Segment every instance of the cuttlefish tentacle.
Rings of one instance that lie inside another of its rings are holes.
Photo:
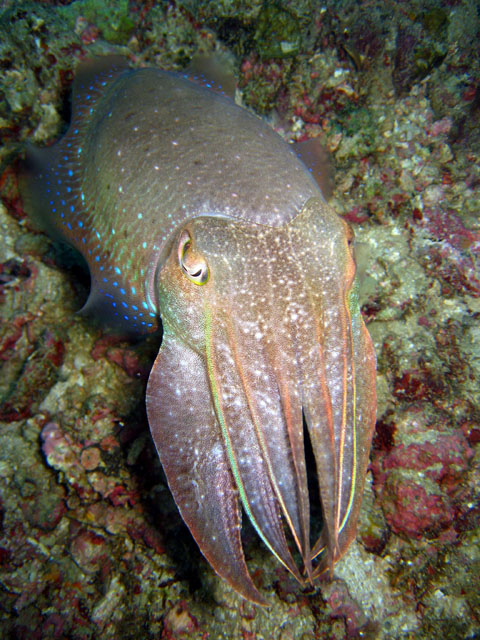
[[[351,510],[355,473],[351,474],[355,459],[355,408],[356,402],[354,361],[356,348],[352,331],[352,314],[349,307],[350,293],[354,285],[355,265],[350,248],[350,235],[340,220],[330,228],[331,240],[330,250],[337,253],[336,260],[325,260],[325,255],[318,255],[308,241],[308,233],[322,233],[322,216],[308,214],[313,212],[307,204],[304,214],[292,223],[293,232],[297,235],[297,259],[303,263],[307,281],[307,291],[310,312],[308,321],[314,338],[312,342],[303,340],[302,375],[303,409],[316,462],[324,524],[322,532],[312,551],[312,560],[324,551],[321,562],[322,570],[327,567],[331,571],[334,563],[344,552],[340,534]],[[318,282],[308,282],[309,274],[317,274]],[[329,294],[325,295],[319,283],[327,283]],[[317,565],[314,575],[318,575],[319,569]]]
[[[336,428],[335,457],[337,461],[337,492],[335,498],[335,516],[331,541],[327,538],[328,526],[313,547],[312,557],[321,556],[320,561],[315,570],[313,577],[317,577],[327,569],[332,570],[332,564],[342,556],[354,536],[356,523],[361,503],[362,490],[368,459],[364,456],[366,441],[370,442],[371,430],[365,430],[365,421],[374,409],[375,395],[366,383],[372,373],[374,361],[369,350],[370,340],[360,319],[357,287],[353,283],[353,274],[350,279],[350,284],[341,291],[338,309],[342,310],[336,315],[340,320],[334,330],[341,332],[341,340],[325,331],[325,340],[342,345],[341,354],[336,354],[335,360],[338,368],[336,379],[341,381],[341,402],[337,401],[338,411]]]
[[[310,355],[308,362],[304,361],[304,377],[310,381],[303,389],[303,409],[315,459],[317,474],[319,481],[319,489],[322,506],[323,520],[322,538],[327,544],[329,559],[334,557],[334,545],[335,499],[338,484],[337,467],[335,454],[333,415],[330,397],[325,377],[325,367],[322,350],[319,348]],[[315,547],[312,551],[312,560],[316,555]]]
[[[301,577],[292,557],[286,540],[280,512],[288,513],[276,477],[274,466],[280,471],[291,492],[294,488],[294,480],[289,472],[288,450],[283,442],[267,444],[266,440],[277,428],[279,434],[284,435],[272,415],[270,423],[266,421],[259,404],[266,403],[266,397],[275,398],[272,387],[276,390],[276,382],[272,371],[267,369],[259,370],[256,378],[251,366],[252,360],[241,346],[245,338],[238,336],[238,331],[232,326],[231,311],[220,318],[216,315],[214,329],[211,322],[211,310],[207,315],[207,365],[218,418],[243,506],[263,541],[288,570],[301,582]],[[278,404],[266,408],[274,412],[277,420],[280,413]],[[274,447],[278,458],[272,462],[271,451]],[[261,392],[252,384],[255,380],[262,388]],[[260,366],[255,357],[254,365]],[[242,424],[241,430],[235,425]]]
[[[355,536],[356,526],[361,505],[364,481],[369,461],[367,453],[370,447],[373,425],[371,418],[375,410],[375,390],[370,383],[374,372],[375,362],[370,338],[361,317],[358,301],[358,291],[355,285],[348,294],[346,307],[350,316],[349,332],[351,337],[351,352],[350,365],[352,370],[350,398],[350,413],[347,423],[344,457],[344,470],[342,479],[344,486],[341,503],[339,504],[340,514],[338,537],[341,554],[342,556]],[[370,429],[366,428],[369,423],[370,416]]]
[[[295,340],[295,330],[286,320],[282,308],[286,300],[294,297],[293,292],[300,287],[301,278],[291,262],[269,259],[268,281],[280,288],[278,299],[266,299],[267,290],[259,293],[264,302],[259,304],[247,334],[243,326],[234,326],[232,319],[238,317],[233,308],[228,310],[226,323],[228,336],[246,404],[256,438],[278,505],[298,549],[302,556],[307,574],[311,574],[309,530],[309,505],[304,453],[302,412],[300,395],[297,388],[298,372],[297,355],[293,347]],[[250,282],[247,289],[250,293],[252,289]],[[298,579],[298,570],[293,573]],[[236,415],[234,424],[239,420]],[[265,249],[265,256],[270,256]]]
[[[303,415],[301,395],[291,383],[292,380],[300,380],[300,372],[298,364],[298,352],[294,340],[280,344],[271,331],[265,330],[270,339],[265,348],[265,357],[275,371],[281,408],[281,412],[284,417],[289,446],[286,453],[289,457],[293,485],[286,486],[284,481],[277,490],[277,495],[282,494],[282,512],[291,532],[296,545],[301,554],[304,566],[304,571],[311,582],[312,578],[310,535],[309,499],[305,455],[305,447],[303,429]]]

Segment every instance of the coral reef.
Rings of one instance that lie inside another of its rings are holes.
[[[0,4],[0,305],[0,586],[0,631],[3,638],[242,638],[306,639],[311,638],[474,638],[480,635],[480,600],[477,583],[480,572],[480,126],[480,17],[477,3],[463,0],[352,1],[241,1],[125,2],[4,0]],[[195,52],[230,52],[238,76],[237,100],[264,116],[288,140],[320,139],[331,154],[336,173],[332,206],[354,226],[363,310],[378,356],[378,420],[357,540],[329,580],[303,590],[270,557],[246,525],[244,539],[250,570],[272,606],[264,610],[241,601],[213,572],[201,556],[177,513],[152,445],[143,408],[146,378],[160,338],[135,343],[108,333],[77,313],[89,287],[82,268],[35,230],[23,211],[15,180],[24,143],[48,143],[62,133],[69,116],[69,93],[76,63],[89,55],[116,53],[129,56],[132,64],[154,64],[171,69],[185,68]]]

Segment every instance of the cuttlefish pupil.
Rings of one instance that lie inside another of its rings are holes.
[[[177,75],[152,68],[130,70],[124,61],[107,59],[87,63],[78,70],[74,86],[72,123],[63,138],[47,149],[28,148],[23,191],[26,207],[51,233],[79,250],[89,265],[92,285],[85,310],[130,333],[149,333],[163,327],[162,344],[149,377],[146,402],[150,430],[170,488],[183,519],[212,567],[243,597],[261,605],[267,602],[252,580],[245,561],[240,534],[242,507],[266,546],[299,582],[313,581],[343,555],[355,536],[375,419],[375,354],[358,305],[351,231],[326,202],[314,177],[299,157],[266,123],[238,106],[232,100]],[[304,420],[313,453],[323,517],[322,531],[313,539],[310,528],[311,510],[305,449]],[[302,568],[296,565],[294,549],[301,558]]]
[[[205,259],[194,251],[192,239],[188,231],[184,230],[179,238],[178,253],[179,263],[186,276],[193,282],[198,285],[202,285],[206,283],[208,279],[208,267]]]

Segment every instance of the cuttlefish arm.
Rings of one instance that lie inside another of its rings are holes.
[[[374,412],[374,392],[371,385],[375,358],[354,297],[354,266],[345,225],[318,199],[312,199],[299,216],[281,230],[223,218],[195,218],[175,235],[169,257],[157,273],[155,283],[164,326],[164,340],[150,377],[147,392],[147,410],[153,437],[174,498],[198,545],[216,571],[239,593],[256,603],[265,603],[247,572],[239,533],[241,505],[267,547],[301,583],[302,578],[289,548],[295,546],[302,557],[304,574],[312,580],[326,563],[330,567],[346,551],[359,507],[366,461],[354,459],[360,452],[368,461],[368,449],[363,445],[371,438]],[[325,528],[312,554],[310,543],[310,513],[303,434],[304,416],[315,456]],[[323,551],[319,565],[312,569],[312,557]]]
[[[183,518],[206,558],[219,574],[244,597],[259,604],[267,604],[250,579],[244,559],[240,534],[241,518],[238,502],[238,496],[217,422],[214,406],[204,394],[209,385],[204,364],[200,355],[183,344],[174,336],[165,333],[163,343],[150,376],[147,397],[152,435],[157,446],[170,487]]]

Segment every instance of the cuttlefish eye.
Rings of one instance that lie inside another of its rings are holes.
[[[178,247],[178,258],[180,267],[189,280],[198,285],[202,285],[207,282],[209,273],[206,261],[202,255],[195,251],[190,233],[184,229],[180,236]]]

